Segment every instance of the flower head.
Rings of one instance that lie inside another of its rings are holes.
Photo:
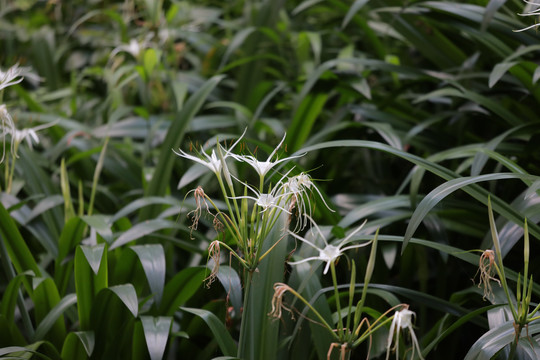
[[[344,246],[350,242],[351,242],[351,238],[359,231],[362,229],[366,222],[366,221],[346,237],[337,245],[329,244],[320,229],[310,216],[304,215],[309,218],[326,245],[324,248],[320,248],[308,240],[300,236],[289,230],[289,234],[299,240],[318,250],[319,254],[318,256],[310,257],[294,262],[289,262],[289,264],[294,265],[315,260],[326,262],[326,265],[323,274],[326,274],[331,264],[337,260],[343,253],[350,249],[363,247],[369,244],[371,241],[356,245]]]
[[[24,128],[20,130],[15,128],[13,121],[10,116],[5,109],[5,105],[0,105],[0,118],[2,118],[2,136],[9,134],[11,137],[11,149],[12,155],[17,156],[17,151],[20,144],[26,139],[27,144],[30,149],[33,149],[33,144],[39,144],[39,138],[37,132],[48,128],[56,125],[58,121],[40,125],[35,127],[29,128]]]
[[[220,176],[222,167],[223,166],[222,162],[229,156],[234,155],[229,152],[240,142],[246,131],[245,131],[236,142],[232,145],[230,149],[226,151],[222,159],[216,155],[215,149],[212,150],[211,155],[207,154],[201,146],[201,152],[202,156],[200,157],[195,156],[188,154],[182,150],[179,149],[177,153],[174,149],[173,151],[177,156],[183,157],[196,162],[208,168],[214,172],[218,176]],[[217,146],[221,146],[218,142]]]
[[[310,175],[302,172],[300,174],[290,178],[283,186],[293,195],[293,201],[297,208],[298,218],[297,216],[298,222],[297,228],[303,229],[306,224],[303,220],[304,219],[303,214],[311,216],[312,208],[309,193],[315,190],[325,205],[330,211],[334,211],[328,206],[319,190],[315,185]]]
[[[302,154],[288,157],[274,161],[272,159],[285,140],[287,134],[285,134],[281,141],[268,157],[266,161],[261,161],[257,160],[254,156],[250,155],[232,155],[236,160],[248,163],[248,164],[254,168],[261,178],[265,176],[273,167],[280,163],[288,161],[292,159],[300,157],[306,154]]]
[[[0,90],[13,85],[20,83],[26,77],[36,81],[40,81],[40,77],[32,73],[30,67],[20,67],[17,63],[5,71],[0,70]]]
[[[539,9],[540,4],[538,3],[526,0],[522,0],[526,3],[525,12],[517,15],[522,16],[539,16],[540,14],[540,7]],[[529,26],[518,30],[512,30],[515,32],[520,32],[528,30],[533,28],[537,28],[540,24],[539,24],[535,22],[535,24]]]
[[[123,44],[118,46],[112,50],[109,57],[111,58],[115,56],[117,54],[123,51],[128,53],[130,54],[135,58],[137,58],[143,49],[147,47],[147,42],[146,40],[141,43],[135,39],[131,39],[129,43],[130,44]]]
[[[390,355],[391,350],[396,352],[396,359],[400,358],[399,357],[399,340],[400,334],[404,329],[408,329],[411,339],[413,343],[411,360],[414,358],[415,350],[419,351],[418,352],[418,357],[423,360],[420,349],[418,341],[413,328],[412,321],[415,314],[414,312],[408,309],[408,304],[404,309],[395,312],[394,317],[391,324],[387,344],[387,353],[386,360],[388,360]],[[394,343],[394,347],[392,349],[392,343]]]
[[[282,199],[291,194],[282,192],[281,179],[276,186],[267,193],[262,193],[258,191],[246,183],[242,182],[247,188],[253,192],[257,196],[251,196],[247,195],[230,197],[232,199],[241,199],[245,198],[250,199],[255,201],[256,205],[262,208],[261,212],[264,212],[268,210],[273,208],[277,208],[289,214],[291,212],[284,208],[281,203]],[[241,182],[240,180],[233,176],[237,181]],[[284,177],[287,175],[286,173]]]

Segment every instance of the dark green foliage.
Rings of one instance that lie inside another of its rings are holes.
[[[326,359],[332,339],[304,305],[290,296],[283,299],[294,315],[275,320],[269,317],[274,282],[285,282],[310,301],[328,323],[337,324],[336,299],[345,306],[352,287],[356,304],[361,296],[370,250],[351,249],[336,265],[340,294],[336,297],[330,275],[323,275],[320,260],[299,266],[285,264],[297,257],[317,256],[316,250],[289,237],[280,244],[253,275],[260,280],[244,305],[247,271],[224,248],[217,282],[207,289],[202,282],[210,275],[208,247],[214,239],[230,239],[230,232],[215,232],[214,216],[203,212],[196,227],[192,223],[197,201],[190,190],[200,185],[208,196],[218,201],[220,187],[208,170],[172,153],[179,149],[195,156],[221,142],[227,149],[247,128],[245,136],[234,152],[265,159],[286,132],[278,157],[306,154],[267,176],[275,183],[290,169],[292,176],[307,171],[322,193],[311,193],[312,216],[331,241],[338,241],[365,220],[369,220],[358,236],[369,241],[379,228],[379,245],[362,317],[376,318],[393,306],[406,302],[416,314],[415,329],[425,359],[507,359],[514,336],[505,297],[492,280],[495,296],[483,298],[477,271],[482,252],[493,247],[487,204],[492,206],[511,297],[528,295],[522,288],[524,223],[527,218],[530,247],[531,305],[540,299],[539,268],[533,257],[540,250],[539,203],[540,148],[538,34],[534,29],[515,33],[538,19],[517,14],[536,9],[519,0],[487,1],[318,0],[192,1],[0,1],[0,68],[3,72],[17,63],[32,70],[22,82],[0,89],[0,106],[5,105],[17,129],[35,129],[39,144],[28,135],[16,149],[9,148],[14,139],[3,123],[2,139],[6,141],[0,186],[0,358],[88,359],[201,359],[247,357]],[[347,354],[354,359],[385,358],[387,329]],[[517,346],[517,358],[526,359],[538,349],[540,322],[533,320]],[[239,163],[229,170],[242,181],[258,180],[246,164]],[[241,333],[241,317],[251,317],[248,333]],[[410,355],[408,338],[400,348],[400,359]],[[358,272],[351,276],[353,260]],[[225,202],[215,205],[225,212]]]

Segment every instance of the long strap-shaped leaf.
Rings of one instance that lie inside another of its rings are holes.
[[[37,264],[14,222],[2,203],[0,203],[0,241],[2,241],[6,247],[9,259],[2,258],[2,262],[7,262],[10,260],[18,275],[30,269],[37,277],[41,276],[41,272],[39,269]],[[28,293],[32,294],[32,288],[29,281],[25,279],[23,282]],[[11,266],[10,264],[6,263],[5,266]]]
[[[188,312],[198,316],[207,324],[211,331],[221,350],[225,356],[233,356],[236,354],[237,348],[235,343],[228,331],[222,322],[211,312],[203,309],[180,307],[182,311]]]
[[[458,174],[444,167],[412,154],[400,150],[378,142],[358,140],[336,140],[322,143],[306,147],[293,154],[294,155],[305,152],[337,147],[353,147],[366,148],[385,152],[397,156],[423,168],[428,171],[446,180],[450,180],[460,178]],[[487,206],[487,202],[488,196],[490,196],[494,211],[517,224],[523,225],[524,217],[503,200],[495,196],[475,183],[463,188],[463,190],[474,198]],[[532,222],[529,226],[529,232],[536,238],[540,238],[540,227]],[[402,246],[402,251],[405,247],[406,246]]]
[[[507,173],[496,173],[469,177],[457,178],[444,183],[433,190],[420,202],[413,214],[407,228],[404,238],[402,249],[405,249],[410,239],[420,224],[431,209],[447,196],[453,192],[475,183],[486,181],[513,179],[538,180],[537,176]]]

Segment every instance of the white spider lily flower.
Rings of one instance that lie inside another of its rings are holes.
[[[408,329],[411,339],[413,343],[412,354],[411,359],[414,359],[415,350],[417,350],[419,359],[424,360],[422,356],[418,341],[413,328],[412,321],[415,313],[406,307],[400,311],[396,311],[390,327],[389,335],[387,343],[387,351],[386,360],[388,360],[390,355],[390,351],[395,351],[396,355],[396,360],[399,358],[399,340],[400,334],[404,329]],[[392,349],[392,343],[394,343],[394,347]]]
[[[248,163],[248,164],[254,168],[261,178],[265,176],[272,168],[280,163],[288,161],[292,159],[304,156],[306,153],[302,154],[288,157],[274,161],[272,159],[285,140],[286,135],[285,133],[281,141],[268,157],[266,161],[261,161],[257,160],[254,156],[250,155],[232,155],[236,160]]]
[[[218,176],[220,176],[221,170],[223,165],[221,160],[216,154],[215,148],[214,148],[209,156],[205,151],[201,145],[201,151],[202,157],[194,156],[187,153],[179,149],[178,152],[173,149],[172,151],[177,155],[184,158],[194,161],[208,168],[212,171]],[[226,151],[223,157],[223,162],[228,157],[234,155],[230,151],[240,142],[245,133],[247,128],[242,135],[238,139],[231,147],[230,149]],[[217,146],[221,146],[218,142]]]
[[[311,216],[312,208],[309,193],[315,190],[328,210],[334,212],[325,201],[319,189],[315,185],[311,177],[307,174],[302,172],[298,175],[290,178],[283,186],[294,196],[294,201],[298,210],[298,228],[303,229],[305,225],[302,220],[303,214]]]
[[[517,15],[522,16],[536,16],[540,15],[540,3],[533,2],[531,1],[523,0],[526,4],[525,11],[524,13],[520,13]],[[540,24],[535,22],[535,24],[529,26],[518,30],[513,30],[513,32],[522,32],[530,29],[539,27],[540,25]]]
[[[287,214],[291,214],[291,212],[283,207],[281,203],[283,198],[285,198],[291,193],[282,192],[283,187],[280,180],[278,183],[269,193],[262,193],[258,191],[246,183],[240,181],[240,180],[233,176],[233,178],[243,184],[257,196],[251,196],[247,195],[230,197],[230,199],[245,199],[243,198],[254,200],[256,205],[262,208],[261,212],[264,212],[272,208],[277,208],[287,213]],[[283,176],[286,177],[288,173]],[[277,193],[281,192],[281,194]]]
[[[5,129],[4,132],[11,135],[11,146],[12,154],[17,155],[17,150],[20,144],[25,140],[29,148],[33,151],[33,143],[38,145],[40,141],[37,132],[51,127],[57,124],[59,122],[57,121],[49,123],[40,125],[35,127],[29,128],[24,128],[19,130],[14,127]]]
[[[145,46],[147,44],[141,44],[136,40],[135,39],[131,39],[129,43],[130,44],[123,44],[118,46],[112,50],[109,57],[111,58],[115,56],[117,54],[123,51],[128,53],[132,55],[133,57],[137,58],[141,51]]]
[[[199,157],[188,154],[182,150],[179,149],[177,153],[174,149],[173,152],[179,156],[196,162],[212,170],[215,174],[219,176],[222,167],[221,160],[217,156],[215,151],[213,148],[211,155],[208,155],[201,146],[201,153],[204,158]]]
[[[289,262],[290,265],[295,265],[306,262],[317,260],[326,262],[326,265],[322,274],[327,274],[331,264],[337,260],[343,253],[349,250],[366,246],[372,242],[370,241],[358,245],[344,246],[353,240],[350,239],[361,230],[367,221],[365,221],[357,228],[346,237],[337,245],[329,244],[327,240],[313,219],[307,215],[304,215],[309,218],[320,236],[323,240],[325,244],[325,248],[320,248],[311,242],[289,230],[288,233],[295,238],[318,250],[320,255],[316,256],[310,257],[294,262]]]
[[[13,85],[20,83],[26,77],[32,80],[37,81],[41,80],[38,76],[32,73],[30,67],[20,67],[16,64],[5,71],[0,70],[0,90]]]

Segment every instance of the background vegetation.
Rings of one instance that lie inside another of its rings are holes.
[[[187,215],[196,205],[189,191],[200,185],[210,197],[222,200],[214,174],[172,152],[212,148],[218,140],[229,145],[248,129],[238,150],[265,158],[287,133],[279,157],[308,152],[294,163],[294,172],[308,171],[335,213],[328,210],[318,196],[313,196],[313,217],[330,238],[341,239],[365,219],[369,220],[359,235],[368,241],[379,228],[377,256],[364,311],[375,317],[395,305],[406,302],[416,314],[415,327],[424,359],[507,359],[515,334],[507,295],[494,283],[494,295],[484,298],[477,271],[483,250],[493,248],[494,227],[490,230],[488,198],[493,207],[511,300],[517,304],[528,297],[520,273],[532,275],[529,299],[533,309],[540,294],[536,279],[540,264],[534,260],[540,244],[539,172],[540,154],[538,35],[536,31],[513,32],[535,23],[535,17],[517,16],[536,7],[518,0],[422,1],[383,0],[119,1],[70,1],[0,0],[0,69],[4,71],[16,64],[29,67],[42,81],[28,75],[23,82],[0,90],[0,98],[19,129],[51,125],[36,132],[40,139],[12,150],[13,134],[3,128],[6,145],[0,209],[0,358],[100,359],[206,359],[236,356],[243,306],[243,273],[237,262],[224,255],[218,281],[206,288],[208,246],[216,237],[211,217],[204,217],[195,231]],[[261,273],[265,276],[252,327],[272,330],[251,340],[257,359],[325,359],[332,340],[305,314],[275,321],[268,317],[275,278],[297,288],[330,321],[337,318],[332,280],[317,263],[304,267],[287,265],[284,258]],[[359,297],[371,248],[350,251],[336,266],[344,303],[349,290],[352,259],[358,269],[354,285]],[[540,324],[535,319],[522,334],[517,359],[537,359]],[[385,357],[388,328],[347,355],[360,359]],[[241,162],[234,170],[240,180],[258,181]],[[308,250],[290,237],[283,254]],[[531,238],[528,249],[523,242],[525,217]],[[406,336],[399,358],[411,357]],[[301,313],[305,307],[286,298]]]

